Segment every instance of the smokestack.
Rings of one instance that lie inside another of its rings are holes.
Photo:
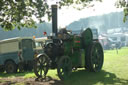
[[[52,29],[53,35],[57,36],[58,29],[57,26],[57,5],[52,5]]]

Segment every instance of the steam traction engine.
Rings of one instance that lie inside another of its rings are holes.
[[[74,35],[69,31],[65,29],[61,29],[58,33],[57,30],[57,7],[58,6],[54,5],[52,7],[52,22],[53,32],[54,36],[49,36],[45,43],[43,50],[44,50],[44,53],[38,55],[36,59],[35,58],[34,68],[34,72],[36,76],[40,78],[41,77],[45,77],[47,73],[49,68],[52,69],[56,69],[57,67],[57,72],[60,79],[62,80],[67,78],[71,73],[73,68],[81,68],[85,67],[88,70],[93,72],[97,72],[101,70],[103,63],[103,57],[104,59],[103,50],[101,45],[98,41],[94,41],[93,38],[92,32],[90,28],[88,28],[79,35]]]

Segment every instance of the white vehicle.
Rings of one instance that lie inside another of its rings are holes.
[[[17,72],[18,67],[21,72],[21,70],[30,69],[28,70],[32,69],[33,66],[32,65],[34,57],[35,51],[34,53],[35,44],[34,40],[31,38],[24,38],[16,37],[18,38],[13,38],[2,40],[0,42],[0,72],[2,72],[6,71],[8,73],[12,73]]]
[[[114,33],[107,36],[112,39],[112,40],[116,42],[120,42],[121,46],[122,48],[122,46],[126,46],[126,41],[127,43],[126,38],[126,36],[122,33]]]
[[[128,46],[128,34],[124,34],[125,36],[125,46]]]
[[[93,34],[93,38],[94,40],[98,40],[98,30],[96,28],[94,29],[95,28],[91,29]]]

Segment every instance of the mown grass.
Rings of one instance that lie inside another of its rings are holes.
[[[72,72],[72,75],[66,80],[64,82],[65,85],[128,85],[128,48],[123,48],[119,50],[118,51],[118,55],[116,51],[117,50],[110,50],[104,51],[104,63],[102,71],[97,73],[89,72],[84,69],[79,69],[76,71]],[[29,78],[32,77],[32,78],[36,77],[34,73],[32,72],[25,72],[25,73],[9,74],[0,74],[0,78],[7,77],[11,78],[12,77],[21,76],[25,78]],[[49,70],[48,75],[49,76],[51,77],[59,80],[59,78],[58,78],[56,70]]]
[[[117,50],[110,50],[104,51],[104,63],[102,71],[97,73],[88,72],[83,70],[78,70],[77,72],[73,72],[73,73],[70,79],[65,81],[65,83],[64,81],[65,85],[128,85],[128,48],[124,48],[119,50],[118,51],[118,55],[116,51]]]

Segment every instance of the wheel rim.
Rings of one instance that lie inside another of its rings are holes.
[[[61,59],[60,60],[58,64],[58,70],[57,68],[58,72],[58,75],[61,80],[63,80],[69,77],[71,73],[72,69],[71,62],[69,57],[64,57]]]
[[[103,50],[100,44],[98,43],[96,44],[95,44],[91,52],[91,66],[94,71],[100,71],[102,67],[103,63]]]
[[[34,68],[34,72],[37,77],[45,77],[48,71],[49,65],[49,61],[47,56],[46,55],[42,55],[38,57],[35,61]]]

